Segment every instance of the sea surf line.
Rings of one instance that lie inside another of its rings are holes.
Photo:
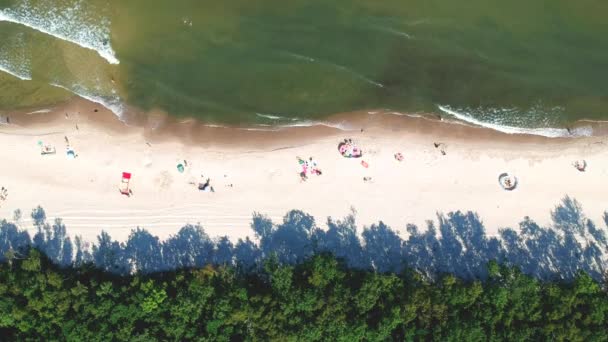
[[[2,65],[0,65],[0,71],[4,72],[8,74],[24,81],[29,81],[33,79],[28,75],[20,74],[17,72],[9,70],[9,69]]]
[[[66,18],[56,18],[52,19],[46,18],[38,18],[34,15],[30,13],[13,13],[9,10],[0,10],[0,21],[9,22],[25,26],[40,32],[94,51],[96,52],[110,64],[118,64],[121,62],[116,58],[115,53],[109,43],[109,38],[104,38],[100,41],[96,41],[95,34],[88,30],[83,30],[76,28],[77,33],[74,37],[69,35],[64,31],[68,30]],[[62,22],[65,24],[60,24]]]
[[[454,117],[459,120],[473,125],[491,129],[508,134],[525,134],[542,136],[552,138],[578,136],[590,136],[592,132],[588,129],[577,129],[570,131],[564,128],[526,128],[495,124],[496,123],[485,122],[477,119],[467,113],[460,112],[443,105],[438,105],[438,107],[441,111]]]
[[[55,83],[50,83],[51,86],[57,87],[68,91],[76,95],[92,102],[97,103],[110,110],[120,119],[122,118],[123,110],[123,106],[121,101],[119,97],[112,98],[111,103],[105,100],[100,96],[90,95],[76,89],[72,89],[68,87]],[[73,86],[77,89],[78,84]]]

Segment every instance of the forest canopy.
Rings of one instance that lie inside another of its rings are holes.
[[[413,340],[464,341],[497,340],[536,340],[605,341],[608,322],[608,294],[586,273],[580,273],[570,282],[544,282],[523,274],[518,269],[491,262],[487,265],[488,277],[485,281],[464,281],[452,275],[443,275],[434,282],[425,280],[419,273],[406,270],[398,274],[348,268],[343,262],[328,254],[315,255],[296,265],[280,264],[276,258],[267,258],[261,271],[243,274],[233,266],[211,266],[160,273],[119,276],[89,266],[59,268],[35,248],[10,257],[0,267],[0,335],[6,340],[75,340],[98,341],[206,340],[223,341],[254,340],[358,341]]]

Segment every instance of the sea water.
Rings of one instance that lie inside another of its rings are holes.
[[[580,119],[608,120],[608,19],[608,2],[587,0],[515,1],[481,0],[295,0],[291,1],[209,0],[0,0],[0,109],[44,106],[63,101],[75,94],[101,104],[120,115],[127,105],[145,110],[160,109],[172,115],[195,117],[212,124],[285,125],[319,121],[333,113],[380,109],[400,112],[433,113],[505,131],[562,135],[565,127]]]

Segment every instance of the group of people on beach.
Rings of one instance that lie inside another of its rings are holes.
[[[338,149],[341,155],[346,158],[358,158],[362,157],[363,153],[360,147],[353,143],[352,139],[348,138],[347,138],[338,144]]]
[[[322,175],[322,172],[318,166],[316,160],[315,162],[311,156],[308,160],[306,160],[298,156],[297,158],[298,162],[301,167],[300,178],[302,182],[306,181],[308,178],[308,174],[315,175],[319,176]]]
[[[338,145],[338,150],[341,155],[346,158],[359,158],[363,156],[363,150],[350,138],[345,138]],[[318,166],[316,160],[315,162],[311,156],[308,160],[299,157],[296,157],[301,168],[299,174],[301,182],[308,181],[308,174],[321,175],[322,173]],[[394,153],[394,158],[399,162],[403,161],[405,156],[400,152]],[[372,176],[364,176],[363,179],[364,183],[372,183]],[[369,164],[366,160],[361,160],[361,164],[365,169],[369,168]]]

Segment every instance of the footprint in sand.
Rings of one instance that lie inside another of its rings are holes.
[[[268,178],[271,179],[279,174],[276,169],[270,169],[266,170],[268,171]]]
[[[163,171],[155,178],[155,182],[161,190],[165,190],[170,187],[173,181],[173,177],[171,175],[168,171]]]
[[[144,167],[148,168],[152,165],[152,161],[150,157],[145,157],[142,162]]]

